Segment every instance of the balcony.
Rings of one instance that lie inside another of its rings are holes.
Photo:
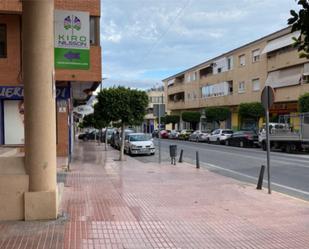
[[[288,47],[276,51],[272,52],[267,55],[267,71],[273,71],[281,68],[290,67],[294,65],[300,64],[305,62],[309,60],[303,58],[299,58],[298,52],[296,48]]]
[[[185,103],[184,101],[178,101],[176,102],[172,101],[168,101],[167,105],[167,109],[172,111],[175,110],[179,110],[184,109],[186,108]]]

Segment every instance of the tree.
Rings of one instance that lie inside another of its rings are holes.
[[[123,160],[124,146],[125,133],[124,132],[125,128],[130,125],[139,125],[143,120],[146,113],[146,109],[148,105],[148,97],[146,93],[142,91],[132,89],[119,86],[107,89],[103,89],[97,96],[98,101],[95,108],[97,111],[96,113],[102,117],[102,119],[107,119],[113,122],[121,123],[122,133],[120,155],[119,160]]]
[[[190,112],[189,111],[187,112],[183,112],[182,115],[182,120],[186,122],[190,122],[188,123],[192,124],[194,130],[196,128],[196,124],[200,121],[201,113],[199,112],[192,112],[194,111]]]
[[[301,95],[298,100],[298,105],[300,113],[301,112],[309,112],[309,93],[304,93],[306,94]]]
[[[205,108],[205,114],[207,121],[216,122],[220,125],[220,122],[227,120],[229,118],[231,113],[229,108],[225,107],[209,107]]]
[[[298,47],[298,51],[302,52],[298,55],[302,58],[308,58],[309,60],[309,1],[307,0],[298,0],[298,5],[302,6],[298,13],[294,10],[290,10],[290,15],[291,13],[292,17],[288,19],[288,24],[293,26],[291,32],[297,31],[301,31],[299,37],[295,37],[294,40],[295,40],[295,44],[294,45]]]
[[[164,118],[164,122],[165,124],[169,124],[171,123],[173,127],[173,129],[175,128],[175,124],[179,123],[180,121],[180,116],[174,115],[165,115],[167,116],[163,117]]]
[[[94,114],[89,114],[85,116],[84,116],[83,120],[81,124],[82,127],[89,128],[87,127],[95,128],[95,125]]]
[[[265,110],[263,106],[260,102],[253,102],[249,103],[242,103],[239,105],[238,112],[240,117],[242,121],[247,118],[253,119],[255,122],[255,127],[258,127],[256,126],[258,123],[259,119],[265,115]]]

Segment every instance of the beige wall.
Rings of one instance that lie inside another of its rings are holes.
[[[267,78],[268,72],[295,65],[302,64],[308,60],[298,58],[297,49],[289,49],[283,53],[260,54],[260,60],[253,63],[252,52],[258,48],[262,52],[268,41],[289,33],[290,31],[288,28],[277,32],[229,52],[221,56],[210,60],[178,74],[165,80],[165,93],[167,97],[167,108],[171,111],[195,109],[197,110],[209,106],[224,106],[237,107],[240,103],[260,101],[261,92],[264,86]],[[190,82],[185,81],[175,83],[171,86],[167,86],[168,81],[178,76],[182,75],[186,76],[195,71],[199,72],[202,69],[208,67],[220,58],[233,56],[233,66],[231,70],[217,74],[210,74],[205,77],[200,78],[198,73],[197,80]],[[309,84],[306,84],[289,87],[279,88],[275,89],[276,97],[276,102],[286,102],[296,101],[301,94],[309,91]],[[233,93],[226,96],[221,96],[202,98],[201,93],[201,87],[227,81],[233,81]],[[184,92],[185,96],[185,100],[179,102],[169,101],[168,96],[179,92]],[[260,90],[254,92],[253,87],[252,80],[258,78],[260,83]],[[245,91],[240,94],[238,90],[238,85],[240,81],[245,81]],[[245,54],[245,66],[239,66],[239,56]],[[197,99],[188,99],[188,93],[197,92],[198,94]]]

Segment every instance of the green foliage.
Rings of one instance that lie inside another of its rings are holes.
[[[166,115],[164,118],[165,124],[171,124],[169,123],[175,124],[180,122],[180,116],[174,115]]]
[[[214,121],[218,123],[219,123],[222,121],[224,121],[229,118],[231,113],[229,109],[230,108],[224,107],[207,107],[206,109],[205,107],[205,112],[207,121],[213,122]]]
[[[292,32],[300,30],[299,31],[301,32],[299,37],[295,37],[294,40],[295,41],[294,45],[298,47],[298,51],[300,51],[300,57],[303,58],[308,58],[309,60],[309,1],[307,0],[298,0],[298,5],[301,5],[301,8],[298,13],[294,10],[290,11],[291,16],[293,16],[288,19],[288,24],[293,26],[292,27]]]
[[[238,112],[240,117],[243,118],[252,118],[259,119],[259,118],[264,116],[265,115],[265,111],[263,105],[259,102],[253,102],[249,103],[242,103],[239,105]]]
[[[200,121],[201,114],[199,113],[201,112],[183,112],[182,115],[182,120],[186,122],[196,123]]]
[[[90,115],[86,115],[83,119],[83,122],[79,125],[82,126],[84,128],[86,128],[90,127],[97,128],[95,127],[96,125],[94,117],[94,114],[88,114]]]
[[[94,107],[95,111],[95,116],[99,116],[99,119],[105,122],[116,122],[121,123],[127,126],[130,125],[136,125],[140,124],[143,120],[146,113],[146,109],[148,105],[148,97],[146,93],[142,91],[132,89],[119,86],[107,89],[103,89],[97,96],[98,101]]]
[[[298,105],[300,113],[301,112],[309,112],[309,93],[304,93],[306,94],[301,95],[298,100]]]

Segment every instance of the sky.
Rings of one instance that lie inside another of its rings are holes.
[[[163,79],[252,41],[283,28],[287,27],[287,21],[290,9],[299,9],[295,0],[102,0],[101,27],[102,64],[103,78],[107,78],[103,82],[104,87],[119,85],[141,89],[148,89],[154,86],[161,86]]]

